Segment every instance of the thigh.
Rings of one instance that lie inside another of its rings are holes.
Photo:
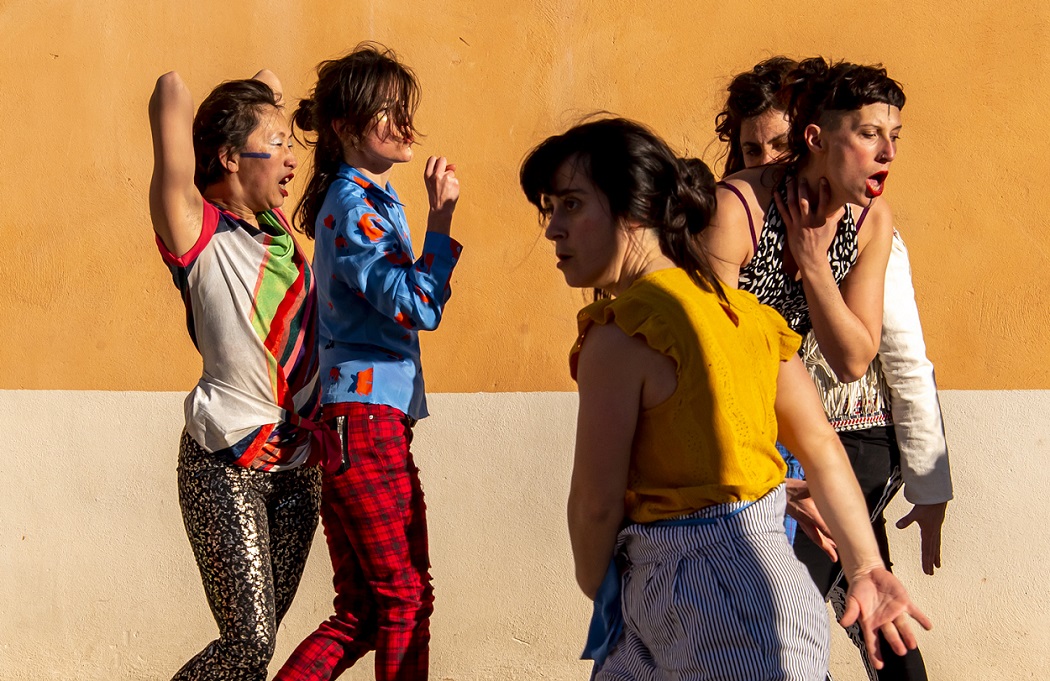
[[[828,625],[823,602],[801,564],[794,557],[782,533],[776,537],[754,537],[729,541],[681,557],[632,568],[625,574],[623,600],[625,626],[643,644],[630,647],[644,651],[660,678],[707,680],[768,678],[805,680],[822,677],[827,664]],[[631,667],[637,672],[649,666],[637,660],[621,665],[634,655],[618,648],[610,657],[610,672]]]
[[[268,513],[270,553],[274,587],[276,619],[279,624],[290,605],[299,584],[317,526],[321,495],[321,470],[314,466],[302,466],[292,470],[272,473],[272,490],[267,503]]]
[[[395,583],[414,579],[407,563],[425,559],[425,541],[420,551],[418,534],[425,536],[425,520],[422,493],[409,450],[409,429],[396,410],[384,408],[372,411],[364,418],[347,417],[340,435],[346,443],[349,466],[347,471],[331,478],[326,489],[331,489],[333,500],[343,516],[344,528],[362,570],[370,582]]]
[[[186,530],[200,571],[207,599],[223,637],[241,638],[248,636],[272,638],[275,630],[275,612],[267,514],[264,500],[266,481],[259,478],[269,474],[225,464],[206,451],[185,434],[180,451],[178,477],[180,505]]]

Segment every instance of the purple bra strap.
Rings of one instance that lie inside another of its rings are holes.
[[[857,221],[856,226],[856,231],[858,234],[869,210],[871,204],[869,203],[863,210]]]
[[[740,191],[731,184],[724,182],[719,182],[718,186],[728,189],[738,197],[743,205],[744,208],[747,215],[754,252],[757,253],[758,249],[758,242],[750,209],[747,202]]]

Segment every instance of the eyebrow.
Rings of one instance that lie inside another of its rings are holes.
[[[542,192],[548,196],[557,197],[560,198],[570,194],[579,193],[583,193],[582,188],[573,187],[569,187],[564,189],[558,190],[553,190]]]

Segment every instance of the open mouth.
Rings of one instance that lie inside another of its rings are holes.
[[[866,185],[867,193],[872,197],[877,197],[881,195],[885,188],[885,183],[888,176],[888,171],[880,171],[867,178]]]
[[[289,175],[282,179],[279,183],[279,189],[283,197],[289,196],[286,185],[294,178],[294,173],[290,173]]]

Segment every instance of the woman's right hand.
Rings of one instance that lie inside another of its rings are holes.
[[[460,193],[459,181],[455,174],[455,165],[448,163],[446,158],[432,156],[428,158],[424,175],[430,206],[427,231],[439,232],[447,235],[450,233],[452,216]]]
[[[902,657],[908,650],[917,648],[917,641],[909,621],[909,616],[927,630],[932,629],[932,622],[912,601],[905,588],[895,576],[882,566],[849,577],[850,586],[846,598],[846,609],[839,623],[844,627],[848,627],[858,621],[863,634],[869,658],[878,670],[884,666],[878,642],[878,633],[882,635],[892,650]]]

